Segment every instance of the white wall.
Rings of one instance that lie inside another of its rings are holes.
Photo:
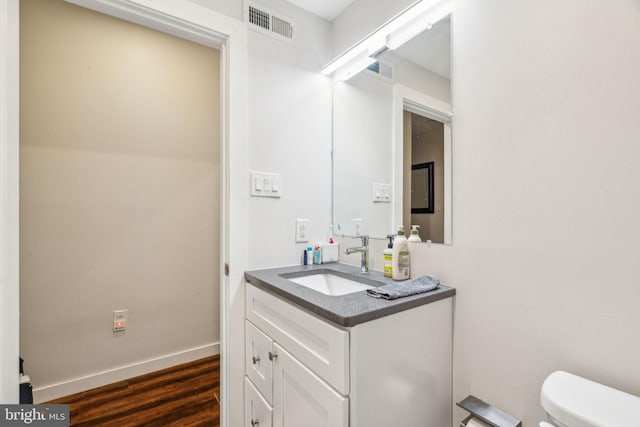
[[[640,156],[640,122],[636,119],[640,95],[637,77],[640,73],[640,6],[633,0],[610,2],[604,0],[516,2],[458,0],[453,15],[453,71],[454,138],[453,213],[454,247],[425,259],[444,279],[457,286],[454,375],[456,400],[471,392],[497,404],[532,425],[543,414],[538,403],[539,385],[552,370],[565,369],[640,395],[640,345],[632,338],[639,335],[640,318],[636,303],[640,298],[637,238],[640,234],[636,211],[640,206],[638,160]]]
[[[320,68],[330,60],[330,26],[328,22],[283,1],[260,1],[260,4],[294,21],[294,40],[290,42],[281,41],[254,31],[249,31],[249,166],[254,170],[282,174],[282,197],[278,199],[264,198],[251,198],[249,205],[249,267],[257,268],[296,264],[301,261],[302,251],[308,245],[295,242],[295,218],[310,219],[310,243],[325,238],[329,231],[330,219],[330,190],[331,168],[330,156],[331,138],[331,80],[319,73]]]
[[[639,157],[640,122],[635,118],[640,95],[637,77],[640,73],[640,8],[635,0],[623,0],[613,3],[602,0],[518,2],[456,0],[453,17],[453,174],[453,246],[422,245],[413,252],[413,274],[434,273],[457,288],[454,337],[454,401],[472,393],[523,419],[525,426],[533,426],[544,415],[539,403],[540,384],[551,371],[562,368],[640,396],[640,371],[636,369],[640,351],[637,341],[640,319],[636,304],[640,297],[637,238],[640,234],[636,211],[640,206],[640,172],[636,167]],[[464,412],[455,408],[454,424],[462,419]]]
[[[207,8],[241,21],[243,20],[243,0],[186,0],[195,3]]]

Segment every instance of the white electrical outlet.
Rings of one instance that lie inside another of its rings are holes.
[[[117,310],[113,311],[113,332],[117,332],[126,331],[128,312],[125,308],[124,310]]]
[[[296,219],[296,230],[295,241],[299,243],[302,242],[308,242],[308,235],[309,219]]]
[[[364,220],[361,218],[352,218],[353,225],[354,231],[353,229],[354,236],[360,236],[365,234],[364,231]]]

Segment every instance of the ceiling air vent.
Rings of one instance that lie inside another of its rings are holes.
[[[282,40],[293,40],[293,26],[290,20],[281,16],[278,16],[267,9],[254,5],[248,4],[248,21],[251,28]]]

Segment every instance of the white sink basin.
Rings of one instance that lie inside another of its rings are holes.
[[[287,279],[290,281],[317,291],[327,295],[335,296],[348,294],[373,288],[374,287],[352,280],[331,274],[322,273],[320,274],[316,274],[290,278]]]

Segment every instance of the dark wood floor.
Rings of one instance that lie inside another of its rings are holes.
[[[58,399],[47,403],[56,404],[70,404],[70,425],[76,427],[111,426],[123,427],[128,426],[219,426],[220,406],[219,401],[220,389],[219,356],[213,356],[173,367]]]

